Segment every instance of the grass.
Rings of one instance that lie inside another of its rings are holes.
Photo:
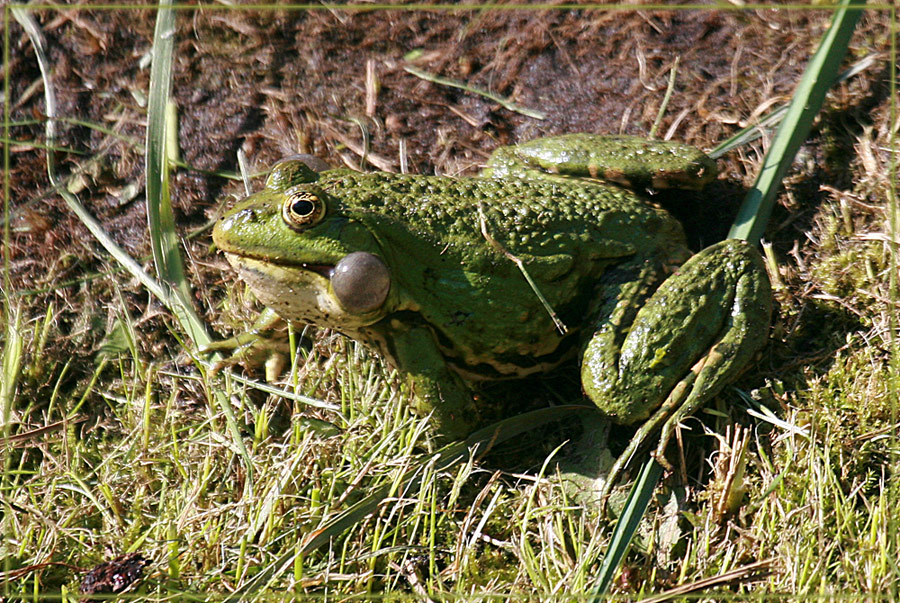
[[[535,445],[533,432],[511,440],[507,457],[526,457],[525,467],[470,451],[451,466],[433,456],[427,421],[412,414],[404,381],[373,354],[352,341],[325,332],[297,350],[289,390],[327,403],[317,407],[206,372],[186,343],[173,342],[182,331],[170,314],[149,308],[136,313],[135,288],[107,264],[103,305],[80,297],[75,321],[61,321],[59,307],[25,291],[4,290],[3,372],[0,383],[4,470],[0,486],[3,595],[10,600],[77,599],[78,572],[122,553],[139,552],[151,560],[138,597],[219,600],[247,590],[247,601],[297,596],[480,599],[513,597],[568,600],[595,587],[612,526],[569,499],[551,473],[558,439]],[[685,434],[691,476],[705,474],[705,462],[725,466],[734,453],[724,435],[737,423],[751,427],[743,477],[727,487],[724,472],[696,481],[687,500],[683,488],[662,490],[613,584],[614,592],[633,597],[712,577],[761,559],[774,559],[769,577],[708,595],[716,600],[771,594],[782,601],[896,593],[898,586],[897,433],[896,282],[896,164],[881,161],[878,146],[896,142],[896,120],[886,120],[852,140],[856,162],[852,187],[833,191],[813,212],[802,249],[778,253],[780,320],[752,391],[730,390],[701,415],[704,427],[724,442],[717,451],[699,452],[717,439]],[[238,286],[222,300],[202,289],[204,306],[243,313],[251,304]],[[79,356],[58,353],[90,339],[91,330],[104,332],[103,345]],[[745,489],[737,508],[723,517],[717,510],[723,490]],[[746,407],[778,421],[747,420]],[[348,511],[370,509],[345,521]]]

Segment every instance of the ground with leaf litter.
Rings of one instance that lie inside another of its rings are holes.
[[[53,191],[46,176],[43,88],[34,49],[18,23],[11,21],[9,42],[9,240],[2,250],[8,269],[6,316],[25,334],[24,353],[4,415],[8,459],[4,476],[6,567],[23,592],[57,593],[80,582],[76,571],[136,550],[149,560],[144,587],[147,592],[226,593],[243,585],[330,514],[336,514],[390,471],[402,451],[379,450],[378,431],[396,415],[397,378],[369,354],[328,333],[319,334],[301,372],[304,393],[342,406],[339,415],[253,395],[238,404],[240,422],[257,471],[257,500],[245,495],[246,478],[204,380],[198,380],[168,314],[114,264]],[[674,71],[674,85],[656,134],[711,148],[786,101],[829,22],[822,10],[671,10],[535,9],[502,4],[494,10],[339,9],[263,10],[216,5],[178,11],[173,96],[177,109],[180,167],[173,174],[171,193],[198,307],[219,335],[244,327],[255,311],[222,258],[210,247],[209,224],[244,189],[234,177],[240,149],[256,174],[287,154],[313,153],[335,166],[460,176],[474,174],[495,147],[562,132],[649,134]],[[773,246],[778,311],[769,347],[739,384],[797,430],[750,418],[730,393],[688,426],[681,473],[668,483],[689,486],[679,513],[660,505],[653,513],[669,530],[646,534],[629,557],[618,590],[655,592],[770,556],[776,560],[770,590],[817,592],[827,583],[837,590],[897,587],[889,571],[862,570],[882,549],[866,540],[877,508],[896,525],[896,510],[884,508],[891,453],[890,327],[895,311],[889,230],[891,112],[888,13],[871,10],[861,18],[846,65],[868,60],[861,72],[835,89],[795,164],[765,237]],[[276,576],[273,587],[311,593],[422,592],[527,594],[590,587],[609,527],[565,506],[559,491],[534,480],[541,458],[524,479],[506,463],[512,454],[476,467],[467,482],[439,475],[421,497],[440,510],[439,519],[409,501],[386,507],[340,536],[331,550],[317,552]],[[30,7],[43,34],[61,119],[54,148],[62,177],[121,247],[147,262],[143,148],[154,10]],[[695,249],[723,238],[771,134],[720,161],[721,178],[703,194],[660,199],[685,222]],[[751,427],[744,505],[724,515],[716,497],[723,487],[714,450],[736,424]],[[544,114],[541,120],[508,109],[487,97],[419,78],[408,67],[464,83]],[[810,475],[819,471],[838,502],[808,498]],[[543,381],[535,405],[554,398]],[[316,421],[341,426],[343,433],[315,429]],[[12,358],[13,335],[5,332],[5,358]],[[533,504],[546,514],[520,520]]]

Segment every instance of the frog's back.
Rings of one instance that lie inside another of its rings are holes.
[[[589,180],[551,176],[544,178],[458,178],[378,173],[364,174],[342,170],[324,172],[317,184],[327,193],[337,198],[344,208],[358,214],[394,218],[398,223],[414,225],[419,236],[429,233],[447,243],[458,237],[470,240],[474,231],[481,238],[484,232],[513,253],[534,253],[559,241],[574,238],[579,246],[588,241],[626,244],[636,254],[653,255],[661,253],[659,246],[683,246],[684,236],[680,224],[666,212],[649,204],[630,191],[616,186]]]

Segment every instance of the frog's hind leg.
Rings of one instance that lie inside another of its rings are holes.
[[[646,421],[610,471],[602,494],[607,494],[632,456],[653,433],[662,429],[655,456],[665,467],[664,453],[677,425],[718,393],[750,363],[754,354],[766,343],[771,310],[771,289],[762,259],[750,245],[742,241],[728,240],[707,248],[693,257],[664,282],[637,313],[619,346],[614,340],[622,337],[622,333],[600,325],[587,347],[582,368],[582,382],[588,397],[617,423],[625,424]]]
[[[499,147],[491,155],[481,176],[498,178],[517,177],[532,177],[551,174],[564,177],[597,178],[632,188],[659,188],[700,189],[716,177],[716,163],[697,148],[674,141],[651,141],[637,137],[587,134],[580,133],[541,138],[520,145]]]

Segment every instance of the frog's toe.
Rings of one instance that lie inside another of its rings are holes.
[[[287,342],[263,337],[257,334],[246,333],[228,339],[211,343],[203,347],[201,352],[207,354],[224,351],[231,351],[228,355],[213,362],[210,369],[213,374],[225,369],[240,365],[249,370],[256,370],[262,367],[265,371],[266,381],[271,382],[277,381],[283,371],[290,353],[290,348]]]

